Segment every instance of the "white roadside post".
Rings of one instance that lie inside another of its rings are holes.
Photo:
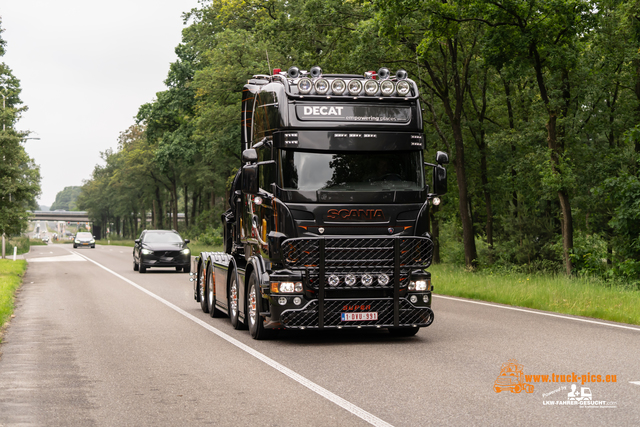
[[[13,261],[16,261],[17,253],[17,246],[14,246],[13,257]]]

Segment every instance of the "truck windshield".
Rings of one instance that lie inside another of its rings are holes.
[[[282,150],[281,159],[281,184],[283,189],[288,190],[311,191],[366,191],[375,192],[383,190],[402,191],[415,191],[424,189],[424,170],[421,153],[417,151],[327,153],[304,152],[291,150]]]

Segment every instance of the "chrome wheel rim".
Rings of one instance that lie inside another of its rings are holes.
[[[251,324],[254,325],[256,322],[256,295],[255,286],[252,286],[250,290],[249,297],[249,316]]]
[[[210,285],[208,290],[209,302],[210,309],[213,309],[214,299],[214,291],[212,286]]]
[[[232,316],[237,316],[238,304],[237,279],[236,281],[235,277],[232,282],[230,292],[231,308]]]
[[[204,285],[203,287],[204,278],[202,274],[201,274],[199,278],[199,290],[201,301],[204,300]]]

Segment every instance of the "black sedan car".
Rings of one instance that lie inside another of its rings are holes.
[[[175,230],[144,230],[141,234],[140,238],[135,240],[135,245],[133,251],[133,269],[141,273],[145,273],[147,268],[166,267],[175,267],[176,271],[184,271],[188,273],[191,271],[191,255],[190,250],[187,246],[189,239],[183,239]]]

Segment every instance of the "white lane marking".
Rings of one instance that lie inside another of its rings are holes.
[[[640,332],[640,328],[636,327],[598,321],[550,313],[539,311],[495,304],[465,299],[461,298],[438,295],[433,295],[434,297],[475,304],[516,311],[524,312],[534,314],[547,316],[588,323],[601,325],[637,331]]]
[[[59,262],[78,261],[85,262],[85,259],[75,254],[71,254],[71,255],[52,257],[30,258],[26,260],[30,263],[33,262]]]
[[[372,425],[380,427],[392,427],[392,425],[335,394],[261,353],[230,336],[196,317],[186,312],[180,308],[137,284],[93,260],[83,255],[72,252],[84,258],[143,292],[189,319],[225,340],[287,376],[300,384]]]
[[[631,384],[640,385],[640,381],[630,381]]]

